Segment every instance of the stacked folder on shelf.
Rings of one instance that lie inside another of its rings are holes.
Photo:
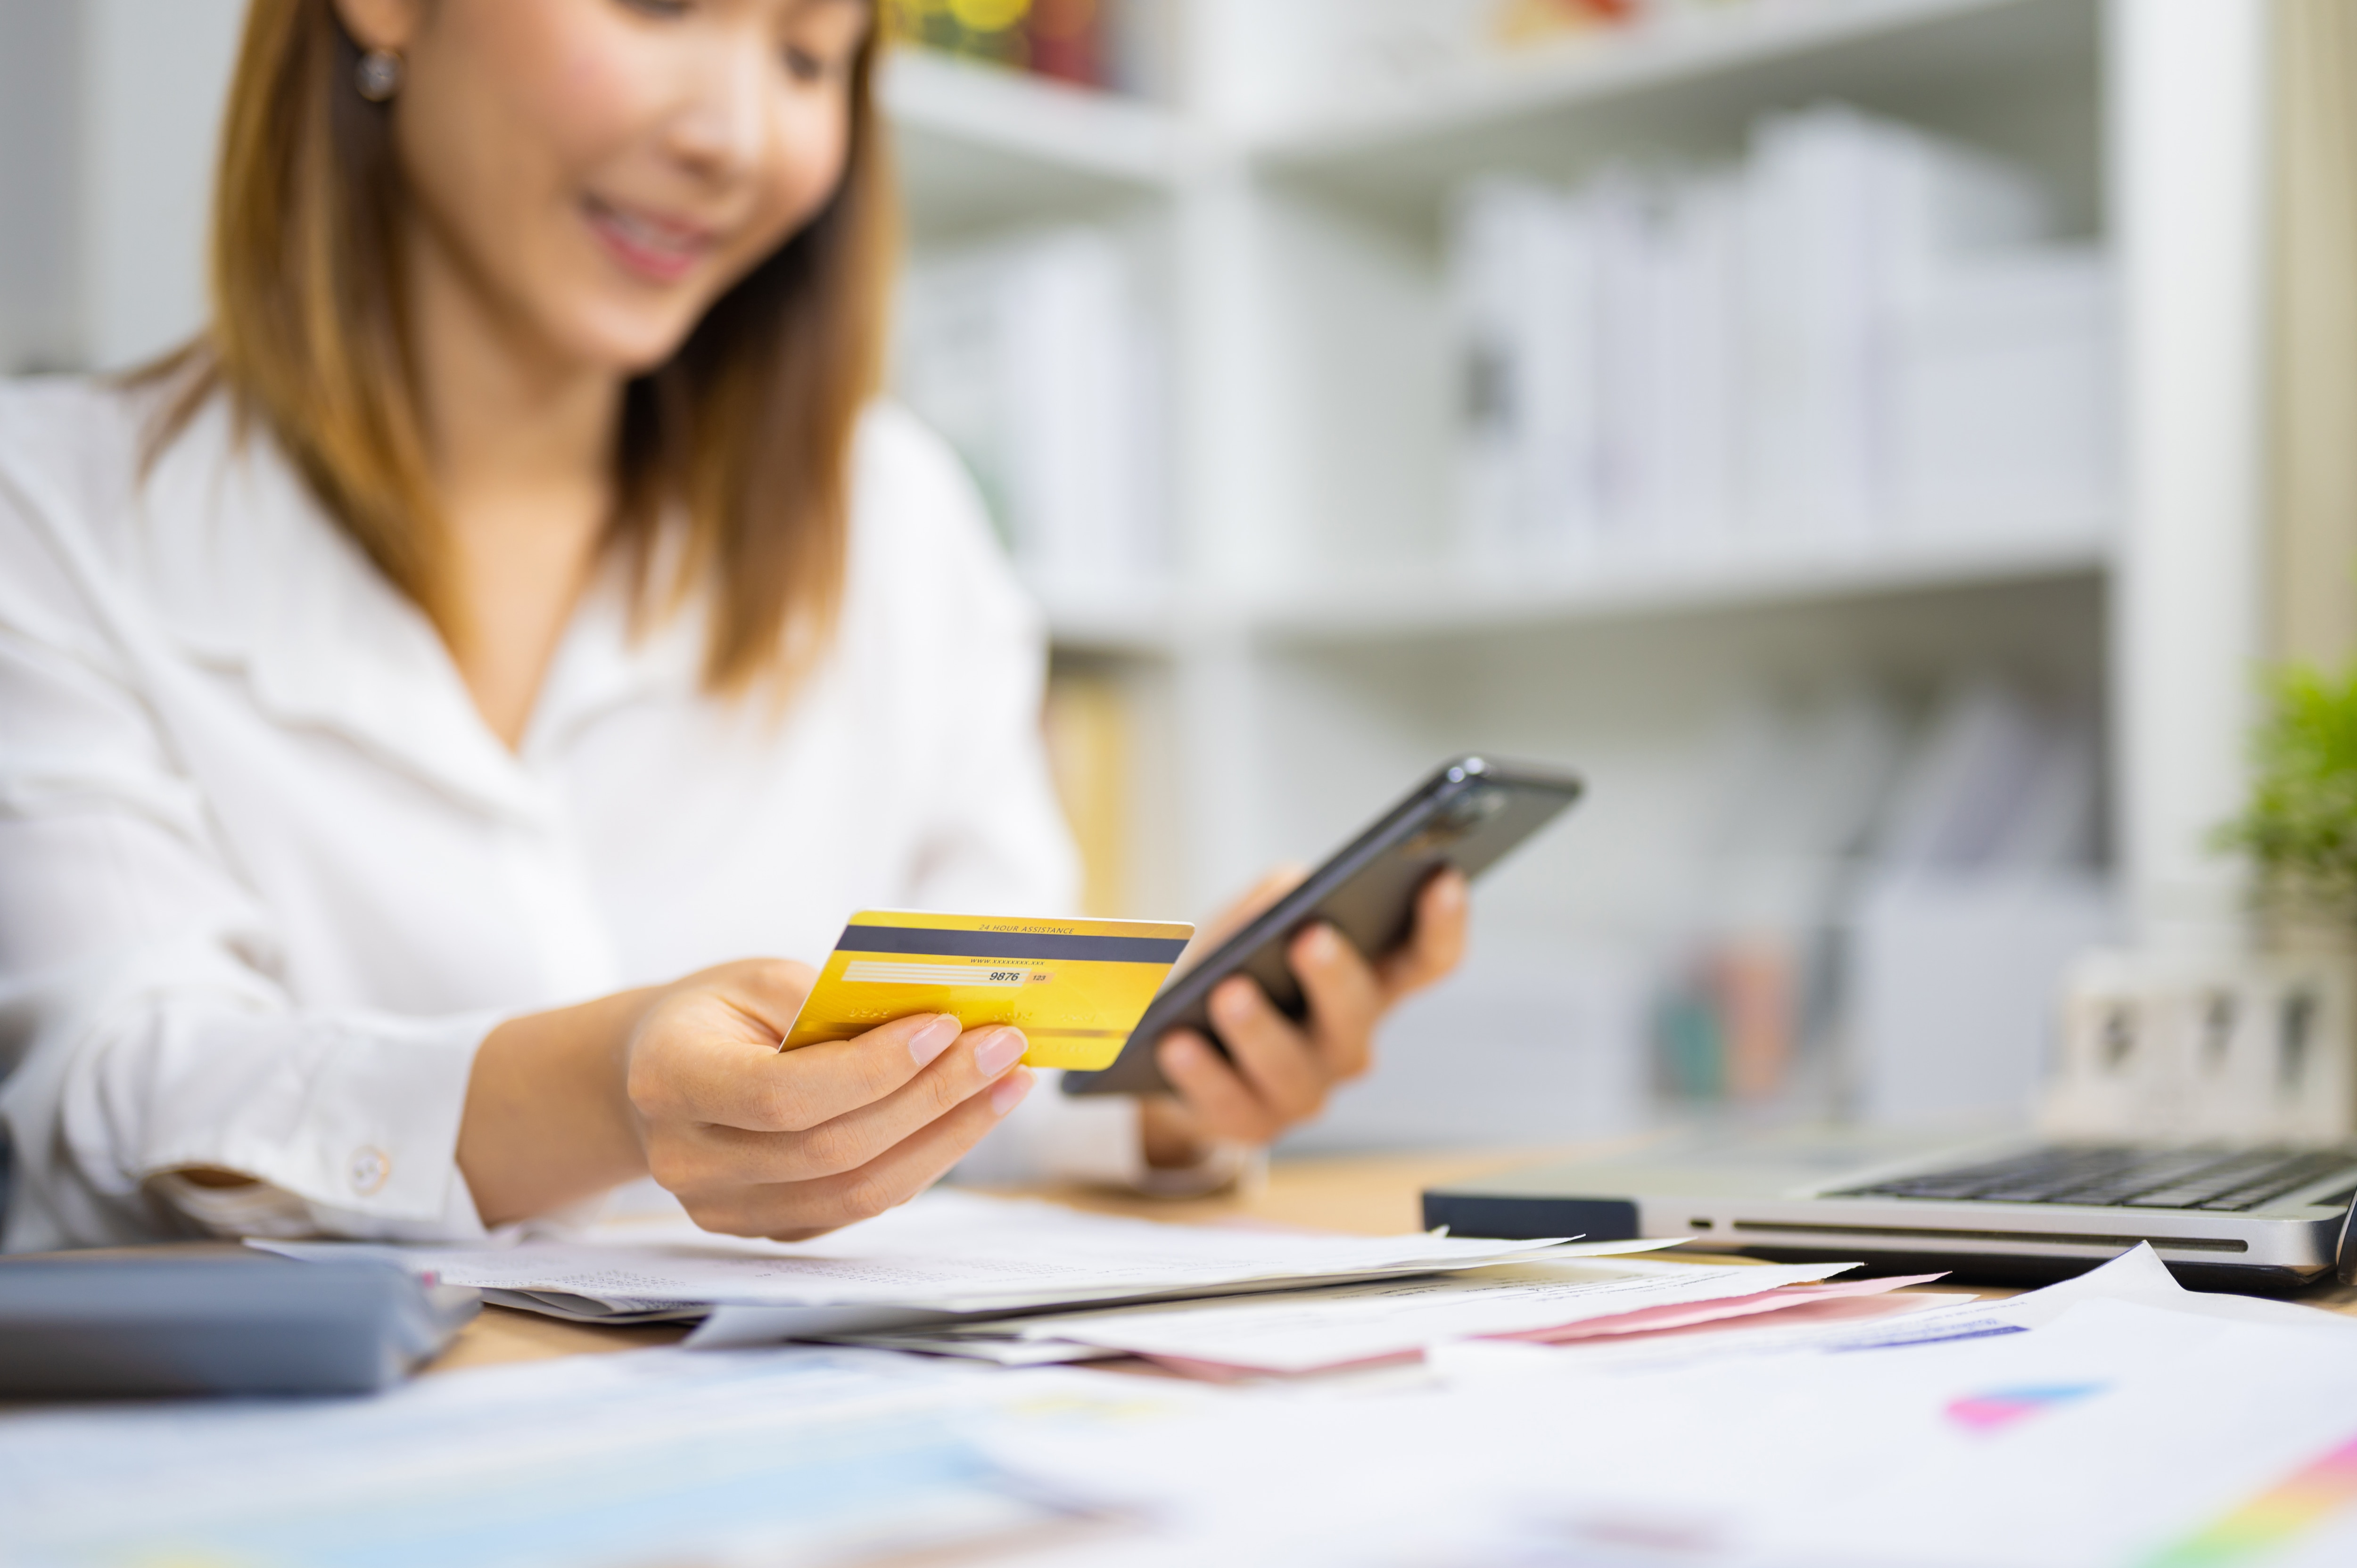
[[[1572,188],[1511,175],[1475,178],[1458,191],[1449,224],[1449,320],[1461,366],[1460,511],[1467,546],[1481,561],[1643,555],[1711,558],[1860,545],[1878,539],[2090,532],[2114,502],[2111,272],[2100,250],[2063,238],[2050,194],[2024,170],[1909,126],[1833,103],[1761,120],[1738,166],[1677,172],[1613,166]]]

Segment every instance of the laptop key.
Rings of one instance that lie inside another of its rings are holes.
[[[2245,1211],[2285,1196],[2321,1177],[2346,1167],[2347,1155],[2330,1154],[2308,1156],[2287,1163],[2256,1182],[2250,1182],[2202,1203],[2199,1207],[2206,1210]]]
[[[1895,1178],[1834,1196],[1904,1197],[1917,1200],[2057,1204],[2088,1207],[2238,1211],[2263,1204],[2320,1177],[2357,1165],[2357,1156],[2346,1150],[2298,1152],[2277,1147],[2233,1151],[2216,1148],[2164,1150],[2106,1145],[2045,1147],[2006,1160]]]
[[[2075,1204],[2102,1207],[2122,1206],[2146,1194],[2160,1190],[2190,1192],[2198,1197],[2214,1195],[2222,1184],[2213,1179],[2196,1181],[2197,1177],[2211,1177],[2220,1163],[2213,1155],[2158,1164],[2126,1175],[2074,1187],[2057,1199]],[[2241,1179],[2239,1174],[2229,1177],[2226,1185],[2237,1185]]]
[[[2190,1208],[2201,1206],[2213,1197],[2215,1188],[2206,1186],[2197,1187],[2167,1188],[2140,1195],[2125,1200],[2120,1207],[2162,1208]]]
[[[2052,1201],[2083,1207],[2105,1208],[2138,1206],[2145,1195],[2154,1189],[2154,1182],[2140,1179],[2132,1182],[2114,1184],[2101,1187],[2074,1189],[2060,1196]],[[2206,1196],[2208,1189],[2199,1189]]]
[[[2127,1202],[2136,1207],[2187,1207],[2249,1187],[2255,1178],[2262,1178],[2280,1162],[2272,1159],[2263,1162],[2240,1159],[2222,1162],[2214,1162],[2171,1173]]]

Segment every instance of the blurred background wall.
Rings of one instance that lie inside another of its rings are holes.
[[[2231,948],[2243,939],[2239,885],[2205,837],[2239,802],[2253,665],[2301,594],[2299,646],[2345,645],[2351,604],[2352,182],[2350,22],[2330,0],[896,0],[886,98],[900,146],[914,243],[900,297],[896,386],[964,456],[1055,630],[1049,736],[1100,912],[1200,918],[1275,858],[1313,859],[1447,754],[1477,749],[1579,768],[1591,800],[1482,889],[1473,960],[1391,1029],[1382,1072],[1348,1092],[1308,1144],[1537,1143],[1674,1118],[1920,1120],[2018,1113],[2045,1071],[2057,978],[2073,953],[2105,940]],[[169,347],[201,320],[203,209],[237,0],[0,0],[0,366],[114,368]]]
[[[0,0],[0,365],[11,369],[127,365],[184,340],[202,318],[204,281],[202,247],[217,129],[243,9],[241,0]]]

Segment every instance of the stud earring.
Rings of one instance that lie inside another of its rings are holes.
[[[402,58],[389,50],[373,48],[362,55],[355,70],[355,85],[361,95],[370,102],[382,103],[392,99],[401,88],[404,77]]]

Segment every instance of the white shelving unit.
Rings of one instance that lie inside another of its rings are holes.
[[[1206,913],[1270,860],[1313,857],[1441,754],[1491,748],[1581,767],[1594,787],[1581,817],[1511,865],[1484,893],[1479,924],[1486,947],[1544,955],[1566,931],[1609,943],[1660,919],[1663,884],[1693,865],[1716,725],[1738,696],[1878,684],[1917,694],[1970,671],[1995,669],[2093,714],[2104,734],[2108,875],[2126,895],[2128,924],[2157,940],[2231,938],[2232,878],[2206,859],[2201,835],[2237,803],[2257,520],[2253,408],[2259,319],[2255,270],[2264,19],[2253,0],[1783,0],[1349,103],[1286,91],[1254,60],[1254,7],[1239,0],[1192,0],[1188,69],[1208,89],[1178,109],[1129,104],[915,58],[897,61],[888,100],[901,125],[917,238],[1089,216],[1157,235],[1176,355],[1177,561],[1161,581],[1038,584],[1061,657],[1123,672],[1149,723],[1137,827],[1139,912]],[[1443,199],[1464,176],[1500,169],[1567,179],[1609,158],[1726,158],[1760,113],[1831,99],[1910,121],[2035,167],[2058,197],[2066,232],[2108,244],[2124,280],[2123,507],[2007,533],[1910,536],[1476,572],[1449,550],[1451,385],[1440,295]],[[1409,1136],[1399,1095],[1456,1093],[1422,1036],[1333,1140]],[[1559,1135],[1581,1118],[1491,1109],[1480,1125],[1503,1140]],[[1491,968],[1456,996],[1478,1007],[1520,983]]]
[[[879,87],[882,105],[895,125],[912,230],[920,240],[1002,224],[1017,214],[1028,220],[1101,214],[1107,206],[1166,195],[1178,186],[1192,161],[1193,127],[1159,107],[915,49],[902,49],[890,56]]]
[[[1538,566],[1527,571],[1341,569],[1312,584],[1193,595],[1175,586],[1135,584],[1074,585],[1034,578],[1032,589],[1048,612],[1055,643],[1075,652],[1152,658],[1178,657],[1188,644],[1185,628],[1213,627],[1280,647],[1461,636],[1659,616],[1695,615],[1789,604],[1830,607],[1878,596],[2102,575],[2114,562],[2115,540],[2107,520],[2090,518],[2011,536],[1913,539],[1835,545],[1801,542],[1771,548],[1734,546],[1698,557],[1661,556]]]
[[[1944,588],[1992,586],[2101,573],[2112,559],[2112,538],[2102,519],[2017,538],[1890,541],[1844,546],[1798,544],[1770,549],[1733,547],[1696,559],[1608,560],[1583,567],[1437,575],[1401,570],[1354,576],[1344,574],[1294,596],[1272,596],[1250,607],[1251,624],[1265,638],[1288,642],[1339,642],[1489,631],[1783,605],[1813,605],[1835,614],[1845,601]]]

